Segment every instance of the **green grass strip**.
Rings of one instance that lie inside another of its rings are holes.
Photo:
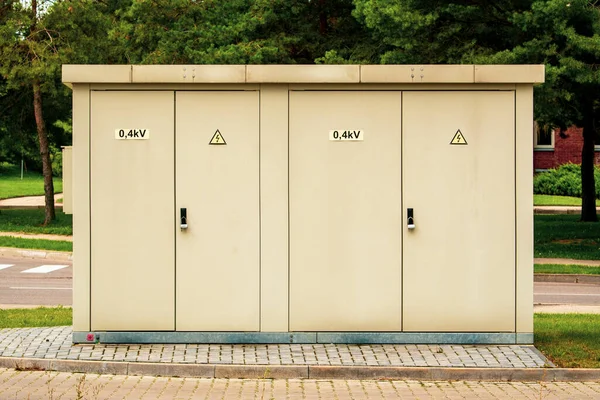
[[[20,238],[11,236],[0,236],[0,247],[7,247],[27,249],[34,249],[56,251],[63,251],[72,252],[73,247],[72,242],[66,241],[60,241],[41,239]]]
[[[534,338],[535,346],[554,363],[559,367],[568,368],[600,368],[600,325],[600,314],[550,314],[540,313],[534,315]]]
[[[44,219],[44,209],[28,209],[24,210],[16,209],[4,209],[0,211],[0,231],[5,232],[17,232],[43,234],[72,235],[73,230],[72,227],[72,215],[67,215],[60,211],[56,210],[56,218],[49,226],[42,226]]]
[[[590,266],[572,265],[550,264],[534,264],[534,272],[541,274],[573,274],[596,275],[600,275],[600,266]]]
[[[59,326],[65,326],[72,325],[72,309],[68,307],[42,307],[31,309],[0,309],[0,328],[42,327]]]
[[[23,179],[21,179],[20,172],[20,166],[15,166],[4,163],[0,164],[0,199],[27,196],[35,196],[44,194],[44,185],[43,176],[40,172],[24,171]],[[55,193],[62,193],[62,179],[54,176],[53,181]]]
[[[534,215],[534,253],[536,258],[567,258],[583,260],[596,260],[600,258],[600,223],[590,222],[579,222],[580,215]]]
[[[539,195],[537,193],[534,197],[534,205],[537,206],[581,206],[582,202],[581,198],[575,197],[564,196],[548,195]],[[596,200],[597,206],[600,206],[600,200]]]

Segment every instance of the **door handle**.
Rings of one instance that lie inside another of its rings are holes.
[[[188,228],[187,217],[187,209],[185,208],[181,208],[180,211],[180,228],[183,230]]]
[[[413,208],[408,208],[407,211],[407,226],[409,230],[415,229],[414,215]]]

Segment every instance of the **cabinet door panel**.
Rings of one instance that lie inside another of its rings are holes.
[[[259,311],[260,270],[259,261],[259,97],[257,91],[177,92],[176,142],[177,242],[177,282],[176,323],[178,331],[256,331],[260,330]],[[179,229],[180,208],[186,208],[188,228],[184,230]]]
[[[174,231],[173,226],[174,190],[174,92],[135,92],[93,91],[91,96],[91,145],[92,149],[91,168],[91,330],[174,330]],[[118,139],[118,130],[123,130],[123,135],[132,135],[127,139]]]
[[[514,92],[466,92],[405,92],[403,96],[403,137],[404,141],[403,168],[404,209],[413,208],[415,229],[409,230],[404,220],[403,275],[404,330],[419,331],[513,332],[515,328],[515,276],[514,99]]]
[[[401,277],[400,128],[401,96],[399,92],[290,92],[290,197],[290,331],[399,331],[401,327]]]

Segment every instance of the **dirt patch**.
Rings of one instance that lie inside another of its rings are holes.
[[[558,240],[553,240],[552,243],[568,245],[577,244],[581,244],[585,242],[586,245],[595,245],[599,243],[597,242],[592,240],[586,239],[560,239]]]

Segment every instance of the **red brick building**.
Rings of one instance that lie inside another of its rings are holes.
[[[581,155],[583,143],[582,129],[574,127],[562,132],[558,129],[541,128],[536,125],[534,137],[534,171],[540,171],[554,168],[569,162],[579,164],[581,163]],[[596,141],[595,163],[600,166],[600,134]]]

